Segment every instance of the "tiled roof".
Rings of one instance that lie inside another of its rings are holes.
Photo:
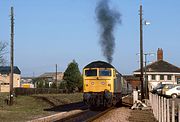
[[[11,71],[11,67],[9,66],[0,66],[0,73],[3,74],[9,74]],[[21,72],[17,66],[14,66],[14,73],[17,74],[21,74]]]
[[[167,62],[163,60],[158,60],[160,61],[157,61],[146,66],[146,71],[149,72],[171,72],[180,73],[180,68]],[[137,70],[133,72],[140,72],[140,69]],[[145,68],[142,69],[145,70]]]
[[[51,77],[56,76],[56,72],[48,72],[46,73],[45,73],[39,76],[40,77]],[[62,74],[64,73],[61,72],[57,72],[57,75]]]
[[[134,80],[136,81],[137,79],[139,82],[140,78],[133,75],[124,75],[122,76],[126,79],[125,80],[129,81]]]

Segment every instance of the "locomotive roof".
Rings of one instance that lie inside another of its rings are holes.
[[[114,68],[112,65],[106,62],[102,61],[96,61],[92,62],[85,66],[84,68]]]

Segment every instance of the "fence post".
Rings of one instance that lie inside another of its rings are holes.
[[[161,114],[162,122],[164,122],[164,117],[163,112],[164,110],[163,105],[164,107],[163,101],[163,97],[161,97]]]
[[[158,118],[159,122],[161,122],[161,114],[162,116],[161,109],[161,98],[162,97],[158,96],[158,102],[159,106],[158,107],[159,119]]]
[[[169,104],[169,99],[167,99],[167,122],[170,122],[170,117]]]
[[[136,101],[138,100],[138,91],[134,90],[133,93],[133,105],[135,102]]]
[[[172,122],[175,122],[175,102],[176,101],[172,100]]]
[[[151,107],[152,105],[152,96],[151,98],[152,94],[153,93],[149,92],[149,99]]]
[[[154,100],[155,96],[153,93],[153,114],[155,117],[155,106],[154,108],[155,104],[155,98]]]
[[[166,98],[164,98],[164,122],[166,122],[167,118],[166,120],[167,115],[166,108]]]
[[[154,100],[153,100],[154,102],[153,107],[154,105],[153,111],[154,109],[154,115],[156,119],[156,95],[154,95]]]
[[[158,114],[158,95],[156,95],[156,119],[158,120],[159,119]]]
[[[169,107],[170,103],[169,105],[169,99],[167,99],[167,122],[170,122],[170,112]]]

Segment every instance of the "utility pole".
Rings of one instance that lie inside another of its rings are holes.
[[[148,99],[149,97],[149,92],[148,81],[148,77],[146,71],[147,73],[147,62],[150,62],[148,61],[147,60],[147,56],[150,56],[155,54],[153,53],[144,53],[145,61],[144,60],[145,66],[145,98]]]
[[[10,62],[11,69],[10,78],[10,105],[13,105],[13,96],[14,98],[13,93],[14,93],[13,86],[13,80],[14,66],[14,18],[13,7],[11,7],[11,16],[10,14],[11,18],[11,51],[10,58],[11,62],[10,60],[11,64]]]
[[[57,75],[57,63],[56,65],[56,87],[58,90],[58,86]]]
[[[149,95],[148,92],[148,81],[146,73],[147,59],[147,55],[149,54],[146,53],[144,54],[145,58],[145,98],[148,99],[149,98],[148,95]]]
[[[143,21],[142,14],[143,16],[142,11],[142,1],[140,4],[140,68],[141,72],[140,76],[141,86],[141,100],[145,99],[144,98],[144,94],[143,81],[144,81],[143,78]]]

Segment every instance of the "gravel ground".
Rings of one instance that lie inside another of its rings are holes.
[[[127,107],[119,107],[121,108],[117,108],[107,113],[103,116],[92,122],[156,122],[156,121],[151,111],[150,110],[146,111],[148,110],[144,111],[146,110],[132,110]]]
[[[97,119],[94,121],[92,122],[156,122],[156,121],[153,115],[151,110],[131,110],[130,108],[132,105],[132,97],[127,97],[123,99],[123,105],[122,107],[116,108],[111,111],[110,111],[101,117]]]
[[[101,117],[94,121],[92,122],[129,122],[128,119],[129,118],[131,114],[131,110],[125,107],[121,107],[119,108],[113,109],[113,110],[107,113]]]

